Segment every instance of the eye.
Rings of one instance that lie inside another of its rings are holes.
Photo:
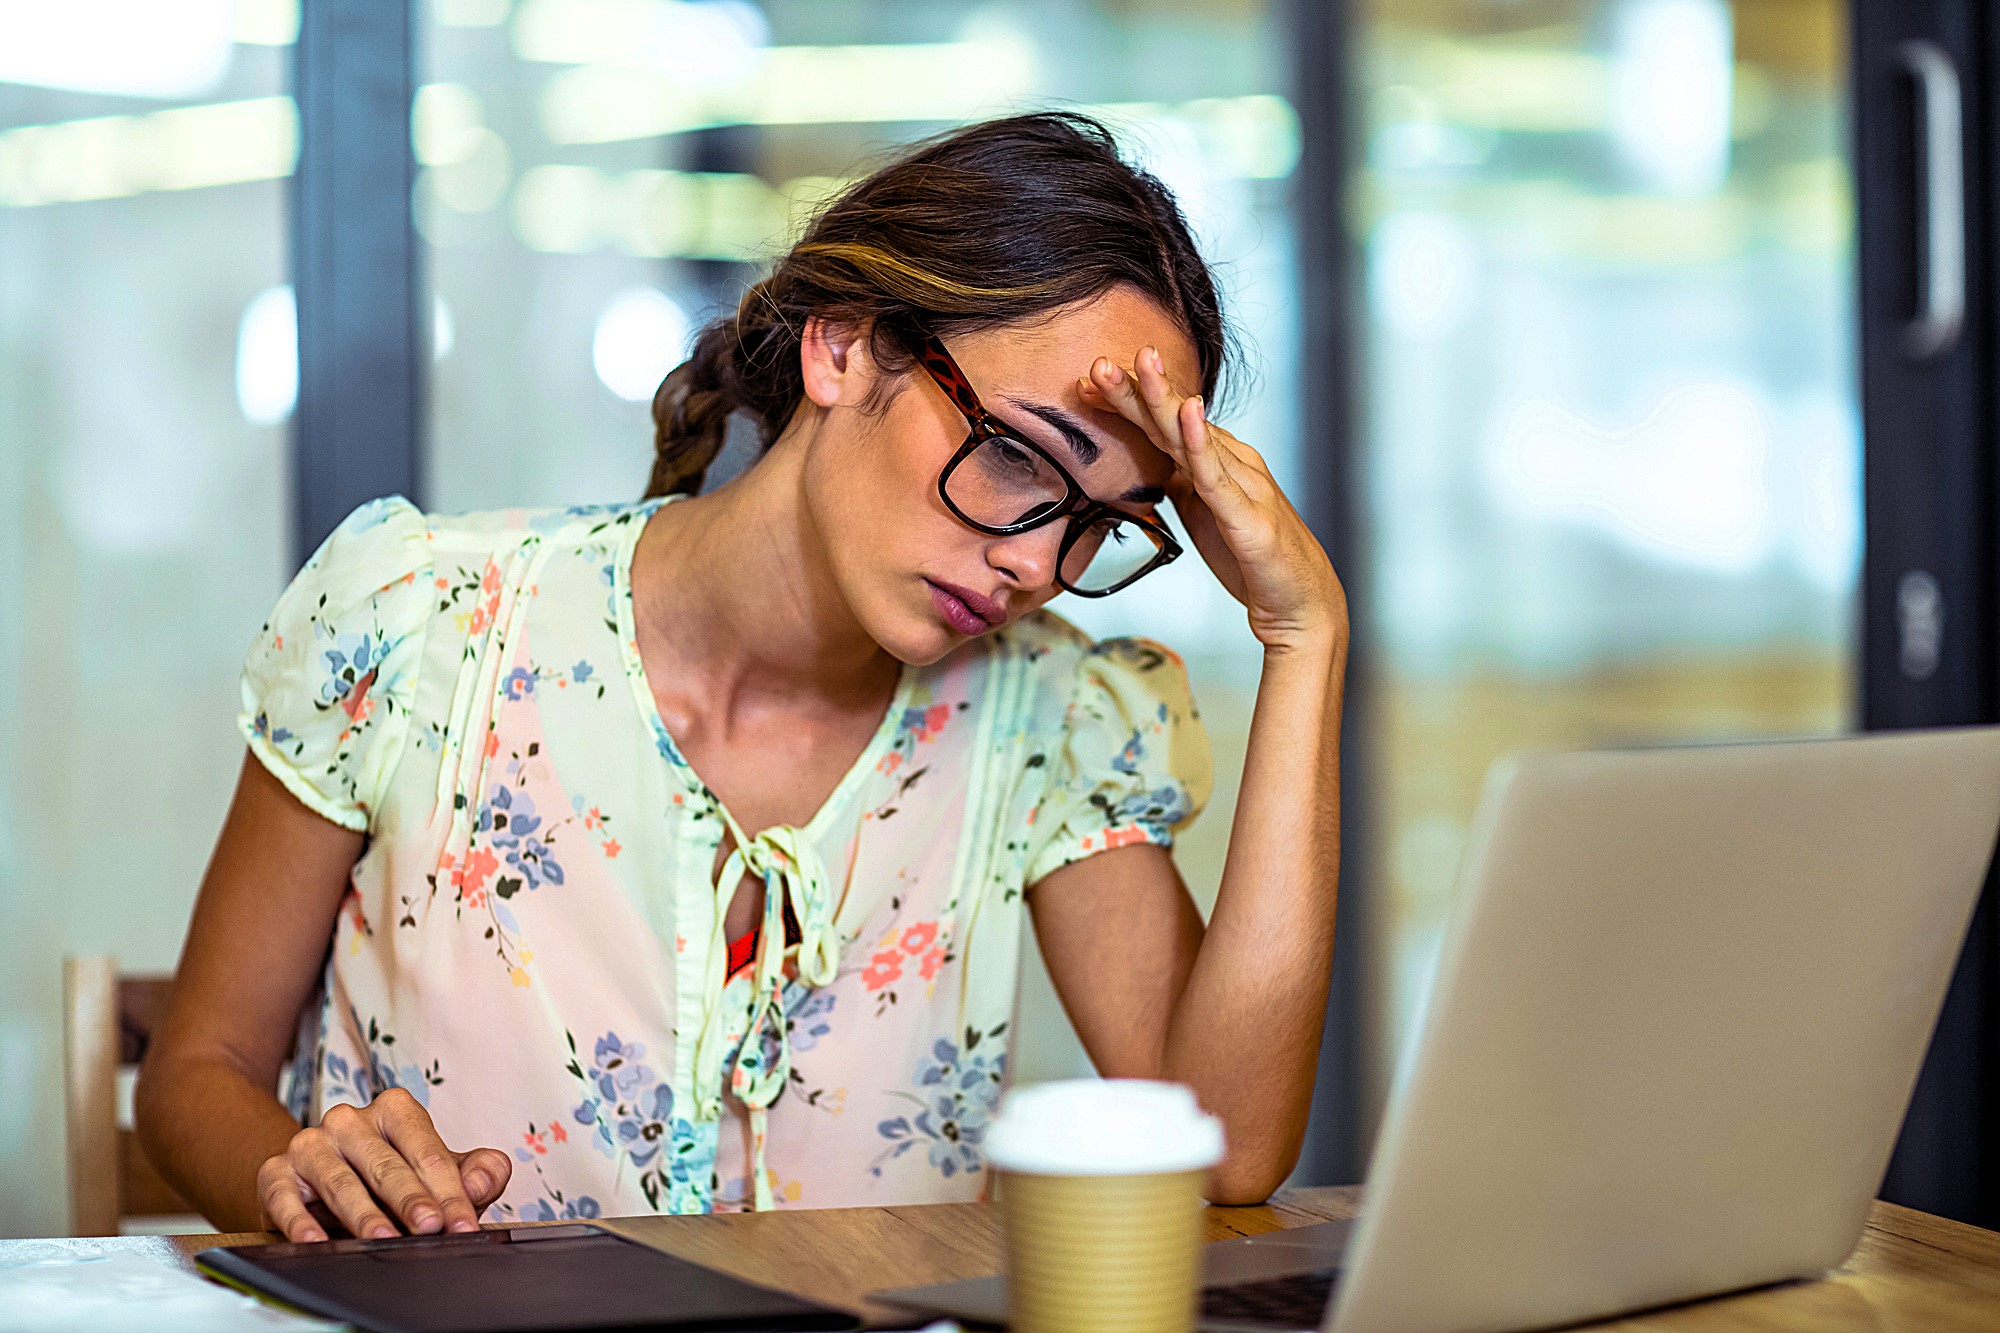
[[[986,447],[991,453],[996,463],[1007,469],[1030,473],[1039,471],[1040,460],[1033,452],[1019,442],[1000,435],[988,441]]]

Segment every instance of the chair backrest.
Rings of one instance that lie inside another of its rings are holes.
[[[64,1035],[65,1099],[71,1232],[76,1236],[117,1235],[121,1218],[189,1214],[196,1212],[155,1171],[130,1127],[119,1122],[118,1078],[121,1069],[135,1067],[143,1057],[155,1024],[164,1013],[172,982],[171,976],[118,976],[115,959],[108,956],[69,956],[64,959]]]

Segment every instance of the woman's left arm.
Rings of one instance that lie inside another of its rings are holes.
[[[1348,641],[1345,596],[1328,559],[1254,450],[1205,420],[1201,399],[1181,396],[1167,383],[1156,350],[1147,348],[1129,372],[1101,357],[1081,386],[1088,400],[1138,423],[1178,466],[1170,494],[1199,551],[1227,588],[1246,606],[1265,657],[1222,883],[1206,932],[1168,853],[1152,845],[1120,848],[1060,868],[1037,883],[1028,900],[1051,976],[1088,1052],[1105,1076],[1166,1078],[1187,1083],[1225,1125],[1230,1153],[1211,1179],[1211,1198],[1222,1203],[1260,1202],[1290,1173],[1303,1139],[1323,1025],[1333,948],[1339,841],[1339,736]]]

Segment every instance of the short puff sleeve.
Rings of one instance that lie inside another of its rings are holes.
[[[365,503],[342,521],[286,589],[248,654],[242,677],[238,725],[253,753],[303,804],[334,823],[366,832],[404,746],[434,593],[428,525],[420,510],[399,496]]]
[[[1094,645],[1079,662],[1059,748],[1053,753],[1050,786],[1034,813],[1025,880],[1031,886],[1058,868],[1110,848],[1141,842],[1171,848],[1174,833],[1192,823],[1211,795],[1213,775],[1210,745],[1191,694],[1183,660],[1161,645],[1146,639],[1110,639]]]

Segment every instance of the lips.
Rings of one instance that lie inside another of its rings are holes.
[[[953,585],[926,580],[935,605],[949,624],[961,634],[976,635],[1006,620],[1005,609],[999,602]]]

